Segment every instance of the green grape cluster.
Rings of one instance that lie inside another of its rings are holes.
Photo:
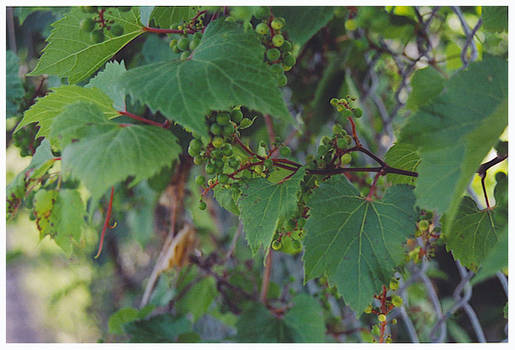
[[[302,215],[296,214],[298,215],[286,221],[282,225],[276,233],[272,242],[272,249],[280,251],[289,254],[294,255],[300,253],[302,250],[302,242],[305,236],[303,228],[306,220]]]
[[[15,146],[19,148],[21,157],[32,156],[37,148],[41,142],[42,138],[35,138],[38,131],[39,127],[35,126],[35,124],[31,124],[21,129],[14,133],[13,138]]]
[[[330,103],[340,114],[338,118],[342,122],[346,121],[347,118],[351,117],[360,118],[362,115],[362,111],[359,107],[354,107],[353,104],[358,98],[351,96],[347,95],[346,98],[331,98]]]
[[[287,85],[287,78],[283,71],[289,71],[296,62],[295,56],[293,53],[293,44],[285,38],[285,33],[281,32],[284,30],[286,23],[285,19],[281,17],[277,17],[268,20],[264,20],[256,25],[254,30],[258,33],[263,44],[267,49],[265,53],[265,61],[270,65],[272,70],[276,75],[279,87]]]
[[[329,164],[344,166],[348,164],[352,161],[352,157],[350,153],[344,153],[351,145],[353,140],[351,136],[347,134],[347,132],[338,121],[337,121],[333,127],[331,137],[327,136],[323,136],[320,141],[317,151],[317,155],[318,157],[314,165],[324,169]],[[311,159],[312,163],[315,159]]]
[[[109,31],[112,36],[121,36],[124,32],[123,26],[119,24],[114,24],[114,20],[105,18],[103,13],[109,9],[107,7],[85,6],[81,6],[81,10],[85,13],[94,14],[94,16],[82,19],[80,23],[80,30],[86,33],[89,33],[90,39],[92,43],[102,43],[105,39],[105,30]],[[117,7],[118,10],[122,12],[127,12],[131,10],[131,7]]]
[[[246,159],[236,154],[232,144],[233,135],[243,129],[249,127],[253,121],[245,117],[239,105],[228,111],[216,111],[211,113],[208,118],[210,137],[209,142],[203,142],[201,138],[195,137],[191,140],[188,149],[189,155],[193,157],[194,164],[199,165],[205,165],[205,173],[211,178],[207,179],[202,175],[196,176],[195,183],[200,186],[210,186],[217,184],[225,188],[232,190],[234,195],[240,194],[239,179],[252,177],[256,173],[263,173],[263,166],[255,166],[239,171],[244,162],[257,162],[257,159]],[[202,210],[206,208],[205,202],[201,201],[199,206]],[[237,178],[231,174],[238,172]]]
[[[190,38],[188,38],[187,34],[183,34],[179,39],[172,39],[169,44],[171,49],[176,53],[181,53],[180,58],[181,60],[185,60],[189,58],[191,54],[191,52],[197,48],[202,38],[202,32],[197,32]]]

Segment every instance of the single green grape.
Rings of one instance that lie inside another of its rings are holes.
[[[188,51],[183,51],[180,56],[180,60],[182,60],[183,61],[188,59],[191,53],[191,52],[187,50]]]
[[[224,174],[221,174],[218,176],[218,180],[220,184],[224,184],[228,183],[229,179],[228,175]]]
[[[222,127],[218,124],[215,123],[210,126],[210,132],[214,135],[221,135],[222,133]]]
[[[207,208],[207,204],[203,201],[200,201],[199,204],[199,209],[201,210],[205,210]]]
[[[223,148],[223,154],[226,156],[231,156],[233,154],[233,150],[231,145],[229,144],[225,144],[225,146]]]
[[[389,289],[393,290],[394,291],[398,289],[399,285],[399,281],[396,279],[394,278],[390,280],[389,285]]]
[[[289,52],[292,51],[293,47],[290,41],[286,40],[285,40],[283,45],[281,46],[281,50],[285,52]]]
[[[283,59],[283,63],[287,66],[293,66],[296,62],[296,61],[295,57],[291,54],[286,54]]]
[[[357,108],[353,110],[353,114],[356,118],[360,118],[362,115],[362,110],[359,108]]]
[[[230,136],[234,133],[234,126],[231,124],[230,124],[223,127],[222,132],[223,136],[229,137]]]
[[[285,40],[282,34],[275,34],[272,39],[272,43],[275,47],[279,47],[283,45]]]
[[[403,300],[400,296],[396,295],[394,295],[391,300],[393,305],[396,307],[398,307],[402,306],[403,302]]]
[[[272,159],[268,158],[270,159],[266,159],[264,162],[264,166],[268,169],[271,169],[273,167],[273,163]]]
[[[276,250],[280,250],[282,248],[282,244],[280,240],[274,240],[272,243],[272,249]]]
[[[230,124],[230,114],[226,112],[222,112],[217,114],[216,119],[217,124],[224,126]]]
[[[84,32],[89,32],[93,31],[94,27],[95,27],[96,23],[92,18],[86,18],[80,21],[80,29]]]
[[[342,114],[344,118],[348,118],[353,116],[354,115],[352,111],[348,109],[343,109]]]
[[[236,123],[240,123],[243,118],[243,114],[240,109],[236,109],[231,111],[231,120]]]
[[[351,154],[347,153],[343,155],[342,155],[340,159],[341,163],[341,164],[346,165],[344,164],[349,164],[351,162],[352,158]]]
[[[214,174],[216,170],[215,166],[211,163],[207,163],[205,167],[205,170],[208,175],[210,175]]]
[[[339,100],[336,98],[331,98],[330,100],[330,104],[334,106],[336,106],[338,104]]]
[[[215,148],[219,148],[223,146],[224,142],[223,138],[218,136],[216,137],[214,137],[212,141],[212,144]]]
[[[286,22],[284,18],[280,17],[277,17],[273,19],[271,23],[271,27],[275,30],[279,30],[283,28],[284,27]]]
[[[272,49],[268,49],[266,52],[267,59],[270,61],[275,61],[279,59],[281,54],[279,50],[275,48],[270,48]]]
[[[197,48],[200,43],[200,40],[198,39],[192,39],[189,43],[189,50],[193,51],[194,50]]]
[[[420,230],[425,231],[429,228],[429,222],[426,220],[421,220],[420,222],[419,220],[418,226]]]
[[[283,66],[280,64],[274,64],[270,66],[271,70],[276,74],[282,74],[283,72]]]
[[[229,166],[232,168],[238,168],[240,165],[240,161],[238,159],[234,158],[233,158],[229,160]]]
[[[241,129],[245,129],[249,127],[253,124],[253,121],[251,119],[247,118],[243,118],[241,122],[240,123],[239,128]]]
[[[170,48],[172,48],[172,49],[176,48],[178,42],[177,39],[172,39],[169,44]]]
[[[90,40],[94,43],[100,43],[104,41],[104,34],[103,30],[95,30],[90,33]]]
[[[202,175],[200,175],[195,178],[195,183],[198,185],[204,185],[206,182],[206,180],[204,176]]]
[[[193,161],[195,165],[201,165],[203,162],[203,158],[199,156],[194,156]]]
[[[115,36],[121,36],[123,34],[124,30],[122,26],[118,24],[111,26],[110,32]]]
[[[188,49],[189,45],[189,40],[186,38],[182,38],[178,41],[177,45],[178,49],[182,51],[184,51]]]
[[[255,30],[258,34],[263,35],[268,34],[269,30],[268,26],[267,24],[262,22],[263,23],[259,23],[256,27]]]
[[[379,314],[378,317],[379,322],[385,322],[386,320],[386,315],[384,314]]]
[[[345,138],[338,138],[337,141],[337,147],[340,149],[344,149],[348,147],[346,146],[350,145],[347,143],[347,139]]]
[[[286,86],[288,80],[287,79],[286,75],[283,73],[280,77],[279,75],[278,81],[278,85],[279,87],[283,87]]]

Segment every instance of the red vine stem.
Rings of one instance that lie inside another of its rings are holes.
[[[101,233],[100,241],[98,251],[95,257],[93,258],[97,259],[100,255],[103,247],[103,245],[105,233],[109,225],[109,223],[112,211],[112,205],[114,193],[114,186],[112,186],[111,191],[107,212],[104,223],[103,229]]]
[[[352,117],[348,117],[349,122],[350,120],[352,131],[352,136],[355,142],[356,146],[361,147],[361,145],[358,136],[357,137],[356,127]]]
[[[168,128],[170,124],[165,122],[163,123],[161,123],[144,118],[129,112],[125,111],[116,111],[121,115],[123,115],[142,122],[147,124],[163,128]]]
[[[266,304],[266,300],[268,292],[271,273],[272,261],[272,251],[269,247],[268,252],[265,264],[265,269],[263,277],[260,295],[260,301],[264,304]]]

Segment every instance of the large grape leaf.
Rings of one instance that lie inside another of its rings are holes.
[[[210,110],[227,110],[233,106],[242,104],[252,109],[291,121],[291,117],[285,105],[273,74],[263,59],[264,50],[255,33],[243,31],[239,25],[218,20],[209,24],[198,47],[194,50],[191,57],[184,61],[176,60],[169,62],[152,64],[129,70],[122,79],[122,83],[133,97],[148,105],[153,111],[160,110],[167,118],[203,135],[207,135],[205,116]]]
[[[83,13],[80,8],[75,7],[62,19],[52,24],[54,28],[47,40],[48,44],[44,49],[43,53],[35,69],[29,75],[51,74],[61,77],[67,77],[70,84],[78,83],[90,76],[117,52],[128,43],[143,33],[142,25],[139,20],[139,11],[135,8],[128,12],[121,12],[114,8],[107,9],[104,16],[105,18],[123,26],[124,30],[123,34],[119,36],[113,36],[110,31],[105,30],[105,40],[100,43],[92,43],[89,33],[80,30],[80,23],[82,19],[92,17],[92,13]]]
[[[455,259],[459,259],[462,264],[470,269],[476,270],[492,248],[497,243],[498,237],[499,224],[495,223],[493,210],[479,210],[476,204],[472,198],[465,196],[462,201],[456,215],[456,218],[450,227],[448,232],[445,232],[445,238],[447,249],[451,250]]]
[[[325,337],[325,327],[322,308],[315,299],[308,295],[304,294],[299,294],[291,300],[292,306],[282,319],[275,316],[261,303],[254,303],[241,315],[236,326],[237,328],[237,339],[239,342],[262,343],[291,342],[323,342]]]
[[[290,216],[294,214],[297,208],[297,194],[300,189],[300,184],[304,175],[304,169],[300,168],[295,175],[281,184],[274,184],[265,179],[259,178],[249,180],[245,186],[242,186],[242,193],[238,201],[238,206],[241,214],[241,218],[245,231],[246,237],[253,254],[256,254],[261,245],[266,249],[270,246],[275,232],[279,224]]]
[[[410,118],[401,131],[399,143],[408,143],[417,147],[422,160],[417,170],[419,174],[415,191],[418,206],[429,209],[437,209],[441,214],[446,213],[447,222],[451,223],[461,202],[461,198],[472,176],[477,170],[481,162],[495,144],[507,125],[507,61],[501,58],[486,55],[483,61],[471,64],[467,70],[458,73],[446,83],[444,92],[434,99],[433,103],[421,107],[416,115]]]
[[[113,102],[113,108],[120,110],[125,110],[125,96],[126,96],[124,87],[120,83],[119,79],[126,71],[124,62],[119,63],[115,61],[116,62],[108,62],[103,71],[99,72],[95,77],[91,79],[85,87],[95,87],[103,91]]]
[[[389,166],[400,169],[412,171],[416,171],[417,166],[420,162],[420,158],[415,147],[409,144],[394,144],[387,152],[385,155],[385,161]],[[417,178],[408,176],[393,174],[387,174],[387,179],[394,184],[407,184],[414,185]]]
[[[496,244],[492,247],[487,255],[484,259],[482,264],[478,272],[471,281],[473,285],[474,284],[478,283],[494,275],[498,272],[508,267],[508,227],[506,224],[502,229],[498,231],[498,240]]]
[[[16,115],[18,109],[18,105],[17,101],[24,95],[24,90],[21,79],[18,74],[19,68],[19,58],[13,51],[7,50],[6,55],[6,117],[8,118]]]
[[[193,6],[169,6],[165,7],[159,6],[154,8],[150,16],[150,20],[154,20],[156,25],[161,28],[170,28],[171,25],[180,23],[183,21],[190,20],[195,14],[198,8],[199,7]]]
[[[53,119],[69,104],[80,101],[95,103],[101,110],[107,118],[117,117],[118,113],[112,106],[113,102],[107,95],[97,88],[86,88],[72,85],[58,87],[53,89],[53,92],[37,100],[35,104],[27,111],[15,131],[31,123],[38,123],[40,128],[36,137],[43,137],[48,136]]]
[[[302,47],[309,39],[332,19],[334,12],[333,7],[323,6],[286,6],[282,7],[272,7],[272,12],[275,17],[284,17],[286,21],[286,25],[285,29],[289,37],[292,41]]]
[[[426,68],[416,71],[411,80],[412,91],[409,95],[407,102],[407,107],[412,110],[416,110],[420,106],[430,103],[432,99],[440,94],[444,87],[445,79],[437,70],[430,66],[426,67]]]
[[[130,341],[133,343],[170,343],[177,342],[177,338],[182,334],[187,333],[192,331],[192,324],[186,317],[176,317],[170,314],[161,314],[145,320],[139,320],[124,324],[123,327],[126,333],[131,337]]]
[[[335,176],[316,189],[308,202],[310,213],[305,225],[306,236],[304,241],[305,253],[303,257],[306,281],[326,273],[330,281],[335,284],[347,304],[360,314],[371,301],[374,294],[378,292],[383,284],[388,282],[394,272],[394,268],[402,261],[404,251],[402,245],[408,236],[415,231],[415,213],[413,208],[415,200],[411,187],[407,185],[396,185],[388,189],[381,200],[369,201],[362,197],[357,189],[343,176]]]
[[[108,120],[96,104],[83,102],[79,102],[68,106],[55,119],[52,125],[51,137],[61,137],[60,143],[64,148],[62,155],[63,169],[82,181],[96,199],[100,198],[108,188],[130,176],[134,177],[134,183],[156,174],[163,167],[170,164],[182,152],[173,134],[166,130],[152,126],[144,126],[132,124],[124,125]],[[70,143],[71,139],[79,141]]]

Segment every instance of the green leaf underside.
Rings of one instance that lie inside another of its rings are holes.
[[[69,106],[60,114],[56,117],[52,126],[52,137],[60,137],[61,143],[65,147],[62,155],[63,169],[82,181],[95,199],[100,198],[106,191],[110,187],[130,176],[134,177],[133,184],[153,175],[177,158],[181,151],[173,134],[161,128],[151,126],[131,125],[124,127],[117,123],[107,119],[95,104],[82,102],[78,102]],[[79,142],[68,143],[73,139],[79,139]]]
[[[262,303],[255,303],[242,314],[239,319],[237,325],[237,338],[239,342],[260,343],[291,342],[323,342],[325,335],[325,326],[323,316],[323,310],[316,300],[310,296],[305,294],[300,294],[292,299],[293,306],[285,315],[282,319],[275,317]]]
[[[13,52],[7,49],[6,56],[6,116],[7,118],[15,116],[18,108],[17,104],[17,100],[24,96],[24,90],[21,79],[18,74],[19,68],[19,57]]]
[[[187,333],[192,331],[192,327],[191,322],[184,317],[178,318],[170,314],[162,314],[150,318],[146,320],[140,320],[131,322],[124,325],[125,332],[130,335],[132,343],[172,343],[177,341],[177,337],[182,334]]]
[[[270,246],[275,232],[280,222],[284,221],[294,214],[297,208],[297,193],[300,189],[300,183],[304,175],[304,168],[300,168],[295,175],[281,184],[274,184],[265,179],[260,178],[249,180],[247,184],[242,187],[242,193],[238,205],[247,240],[253,254],[256,254],[261,245],[266,249]]]
[[[162,28],[170,28],[170,26],[174,24],[178,24],[184,21],[190,20],[195,15],[196,11],[196,7],[192,6],[176,6],[164,7],[158,6],[160,7],[154,7],[150,19],[155,21],[156,26]]]
[[[420,158],[415,147],[411,145],[407,144],[394,144],[387,152],[385,155],[385,161],[389,166],[400,169],[412,171],[416,171],[417,167],[420,162]],[[387,174],[387,179],[393,183],[391,184],[407,184],[414,185],[416,181],[415,177],[392,174]]]
[[[104,41],[96,44],[91,41],[88,33],[80,30],[80,21],[85,18],[92,17],[91,13],[84,13],[80,8],[75,7],[62,19],[52,24],[54,28],[47,40],[48,44],[44,49],[41,57],[35,69],[29,75],[51,74],[61,77],[67,77],[70,84],[74,84],[83,80],[90,76],[117,52],[128,43],[143,33],[137,9],[126,12],[120,12],[116,9],[111,8],[106,11],[105,18],[123,26],[125,32],[120,36],[113,36],[108,30],[104,31],[106,37]]]
[[[412,90],[407,101],[407,107],[413,110],[419,107],[430,103],[432,99],[440,94],[444,87],[445,81],[444,77],[435,69],[430,66],[423,69],[416,71],[411,81]]]
[[[441,214],[446,213],[448,222],[452,222],[461,201],[462,196],[472,176],[477,170],[481,162],[497,141],[507,124],[507,62],[501,58],[486,56],[483,61],[471,64],[467,70],[458,73],[447,82],[445,91],[435,99],[432,104],[421,107],[418,113],[410,118],[401,131],[399,144],[411,144],[418,148],[421,159],[418,171],[417,185],[415,191],[418,206],[429,209],[437,209]]]
[[[288,121],[292,121],[272,72],[263,60],[264,49],[258,40],[255,33],[250,32],[246,33],[238,25],[217,20],[208,26],[199,45],[188,60],[152,64],[129,70],[122,79],[122,83],[133,97],[148,105],[154,112],[159,110],[169,119],[204,136],[208,135],[204,116],[212,110],[227,110],[233,106],[242,104],[250,108]]]
[[[272,9],[272,13],[277,17],[284,17],[286,21],[286,25],[285,29],[290,39],[296,44],[302,47],[309,39],[332,19],[334,12],[333,7],[323,6],[300,6],[296,7],[292,6],[282,7],[274,7]]]
[[[54,222],[54,227],[56,234],[53,238],[58,246],[62,248],[65,253],[69,256],[72,254],[74,245],[80,241],[84,219],[86,213],[84,204],[77,190],[61,189],[53,208],[50,222]]]
[[[44,137],[48,136],[53,119],[64,110],[67,105],[80,101],[94,103],[99,107],[106,118],[116,117],[118,113],[112,106],[113,102],[109,97],[100,90],[96,88],[87,88],[71,85],[54,88],[53,92],[42,98],[39,98],[35,104],[27,111],[26,111],[22,120],[14,132],[29,124],[36,122],[40,128],[36,137]]]
[[[240,216],[240,212],[233,197],[232,192],[231,190],[223,188],[218,187],[220,186],[214,188],[214,196],[216,200],[219,204],[221,206],[225,209],[236,215]]]
[[[306,237],[304,241],[305,252],[304,256],[305,278],[307,280],[327,274],[328,278],[338,289],[347,304],[356,312],[361,313],[371,301],[374,294],[378,292],[383,284],[387,283],[393,274],[396,266],[401,262],[404,251],[402,244],[415,229],[415,214],[413,209],[415,198],[409,185],[396,185],[388,189],[381,200],[369,201],[360,196],[359,191],[343,176],[335,176],[316,189],[308,202],[310,213],[305,225]]]
[[[115,61],[116,62],[108,62],[103,71],[99,72],[95,77],[91,79],[85,87],[95,87],[103,91],[113,102],[113,108],[117,110],[125,110],[125,93],[123,85],[120,84],[119,79],[126,71],[124,62],[119,63]]]
[[[498,231],[498,238],[497,242],[490,250],[478,272],[471,281],[473,285],[486,279],[495,275],[495,274],[503,269],[508,267],[508,227],[506,224],[502,229]]]
[[[452,250],[453,256],[461,262],[465,266],[470,269],[476,270],[496,243],[498,239],[497,234],[498,228],[494,221],[494,216],[492,210],[479,210],[473,199],[467,196],[463,198],[454,221],[450,229],[446,234],[446,245],[448,250]]]
[[[482,6],[482,10],[483,24],[484,29],[491,32],[508,32],[508,7],[504,6]]]

